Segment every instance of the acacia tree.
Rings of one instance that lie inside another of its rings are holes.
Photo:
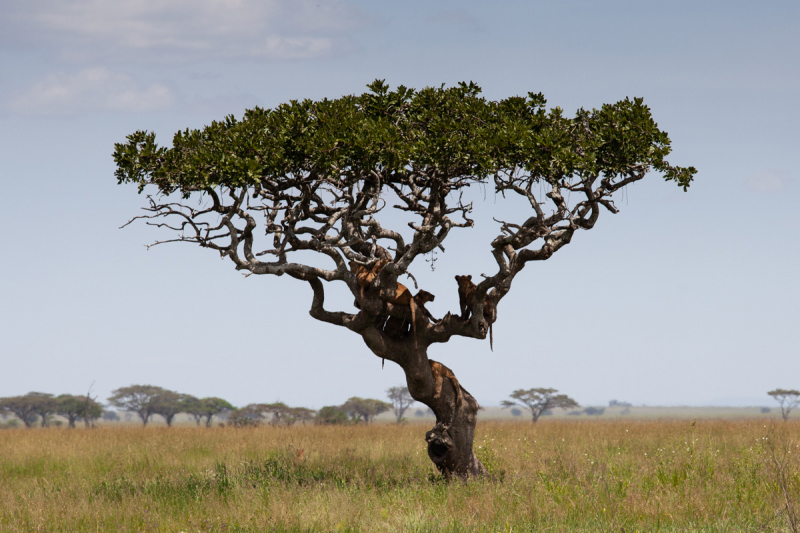
[[[264,404],[264,413],[271,416],[270,423],[275,426],[286,425],[292,425],[295,420],[293,414],[293,409],[281,401],[268,404]]]
[[[156,400],[160,394],[166,392],[164,388],[148,385],[132,385],[127,387],[122,387],[112,391],[112,396],[108,398],[108,403],[113,406],[123,410],[137,413],[141,420],[144,426],[146,426],[151,416],[156,413]]]
[[[316,411],[312,409],[303,407],[294,407],[290,409],[290,414],[292,422],[293,423],[299,422],[304,425],[308,422],[310,422],[314,420],[316,416]]]
[[[389,410],[392,406],[388,403],[380,400],[374,399],[355,397],[350,397],[340,408],[350,416],[353,421],[358,421],[363,420],[367,425],[378,415]]]
[[[349,423],[347,413],[342,410],[341,406],[323,406],[317,413],[314,419],[316,424],[325,425],[345,425]]]
[[[412,397],[407,387],[401,387],[397,386],[395,387],[391,387],[386,391],[392,405],[398,425],[402,422],[404,414],[408,407],[416,402]]]
[[[154,243],[189,242],[215,251],[247,274],[286,276],[308,283],[312,292],[311,317],[358,334],[372,353],[403,368],[411,397],[433,409],[437,423],[426,435],[429,457],[446,477],[480,475],[486,471],[471,449],[479,404],[466,390],[459,394],[448,379],[435,399],[435,380],[428,361],[428,348],[457,336],[484,340],[501,301],[511,289],[513,280],[529,262],[545,260],[569,243],[576,231],[593,229],[602,209],[616,214],[614,194],[654,170],[687,190],[696,169],[673,166],[665,159],[671,150],[668,135],[659,129],[641,99],[628,99],[590,111],[581,109],[570,119],[558,108],[547,109],[543,95],[530,93],[497,101],[487,101],[473,83],[449,87],[391,90],[381,81],[375,81],[367,93],[317,101],[295,101],[270,109],[253,108],[240,121],[231,115],[202,129],[175,133],[171,148],[158,145],[153,132],[138,131],[114,147],[117,182],[137,184],[140,192],[153,190],[141,219],[176,234]],[[531,211],[514,220],[500,220],[497,236],[487,245],[497,269],[478,283],[471,301],[471,317],[448,314],[435,324],[417,312],[414,335],[397,335],[397,324],[409,324],[413,307],[396,299],[399,275],[412,276],[416,259],[435,250],[444,251],[443,244],[451,231],[472,228],[470,192],[481,193],[488,184],[500,197],[519,196]],[[359,304],[355,312],[325,309],[325,283],[344,283]],[[387,228],[393,210],[412,220],[407,227]],[[326,261],[300,262],[313,251]],[[371,270],[377,275],[373,281],[358,275]]]
[[[24,423],[27,428],[32,428],[38,419],[37,412],[39,409],[40,398],[39,393],[28,393],[27,395],[11,397],[0,398],[0,409],[12,413]]]
[[[233,405],[223,399],[215,397],[210,397],[199,399],[189,396],[187,396],[184,401],[183,410],[194,418],[199,427],[201,421],[205,420],[205,426],[210,428],[213,416],[236,409]]]
[[[68,427],[75,428],[75,423],[78,418],[83,418],[88,428],[91,424],[91,421],[101,417],[103,413],[102,405],[87,395],[77,396],[69,394],[63,394],[55,398],[56,406],[56,414],[68,418]]]
[[[185,395],[169,390],[162,390],[153,396],[151,400],[152,412],[163,417],[170,428],[175,417],[179,413],[184,411],[185,405],[188,399]]]
[[[57,404],[52,394],[36,392],[29,392],[26,396],[32,403],[35,413],[40,417],[41,423],[41,427],[45,427],[48,425],[51,418],[57,411]]]
[[[234,410],[228,415],[228,423],[236,427],[246,427],[259,426],[263,422],[266,411],[266,404],[249,404],[245,406]]]
[[[504,400],[501,405],[505,408],[512,407],[518,405],[522,406],[530,410],[532,417],[532,422],[537,422],[540,416],[546,411],[557,408],[567,409],[572,408],[579,407],[578,403],[567,395],[561,394],[556,394],[558,390],[550,388],[533,388],[528,390],[519,389],[514,391],[510,396],[514,401]]]
[[[784,421],[788,419],[790,413],[800,402],[800,391],[792,389],[781,389],[780,388],[767,392],[767,394],[773,397],[779,404],[781,409],[781,413]]]

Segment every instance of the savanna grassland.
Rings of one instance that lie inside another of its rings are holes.
[[[547,421],[537,422],[485,422],[478,425],[477,453],[493,474],[494,479],[446,483],[437,475],[426,455],[423,424],[334,427],[308,426],[250,428],[161,428],[41,429],[0,431],[0,531],[141,531],[145,532],[366,531],[672,531],[793,531],[794,503],[800,500],[798,465],[800,424],[755,420],[643,421]]]

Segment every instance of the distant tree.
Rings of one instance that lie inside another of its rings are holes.
[[[308,422],[313,421],[316,416],[316,411],[308,408],[302,407],[295,407],[291,409],[291,415],[295,422],[301,422],[304,426]]]
[[[199,426],[201,421],[205,421],[205,426],[210,428],[213,416],[234,410],[236,408],[224,399],[213,397],[209,397],[200,399],[193,397],[187,397],[184,401],[183,411],[191,415]]]
[[[79,413],[80,418],[83,418],[86,429],[94,426],[94,421],[103,416],[103,405],[98,402],[87,393],[87,395],[78,397],[83,400],[83,405],[81,407]]]
[[[69,394],[63,394],[55,398],[56,406],[56,414],[64,417],[68,419],[68,426],[74,429],[76,420],[80,418],[94,420],[103,415],[102,405],[87,396],[77,396]]]
[[[387,389],[387,395],[391,402],[396,418],[398,425],[402,422],[405,411],[415,402],[406,386],[396,386]]]
[[[773,397],[779,404],[781,409],[781,413],[784,421],[788,419],[790,413],[800,402],[800,391],[789,389],[776,389],[768,392],[767,394]]]
[[[592,416],[600,416],[604,413],[605,409],[606,408],[600,407],[586,407],[583,412],[587,415]]]
[[[38,419],[37,412],[37,405],[38,397],[31,397],[31,392],[28,395],[2,398],[0,401],[0,409],[11,413],[24,423],[27,428],[31,428]]]
[[[771,409],[768,407],[762,407],[760,410],[761,413],[763,414],[767,414],[771,412]]]
[[[192,395],[184,395],[182,400],[183,406],[183,411],[191,416],[198,426],[206,418],[206,406],[204,401]]]
[[[52,415],[56,413],[57,409],[57,404],[52,394],[36,392],[30,392],[27,396],[34,405],[34,410],[41,420],[41,427],[45,427],[47,426]]]
[[[344,425],[349,423],[348,414],[339,406],[325,406],[318,411],[314,420],[316,424],[333,425]]]
[[[263,416],[269,416],[270,424],[277,426],[284,425],[291,425],[297,422],[301,422],[304,424],[308,421],[313,420],[316,413],[314,410],[302,407],[291,407],[282,402],[276,402],[269,404],[260,404],[263,409]]]
[[[102,419],[108,421],[119,421],[120,419],[116,411],[111,410],[107,410],[102,413]]]
[[[232,411],[228,416],[228,424],[238,427],[246,427],[259,426],[264,420],[265,408],[265,404],[251,404]]]
[[[277,402],[269,404],[264,404],[264,410],[265,414],[270,415],[270,423],[275,426],[282,425],[291,425],[294,421],[292,408],[282,402]]]
[[[512,415],[513,416],[517,417],[522,415],[522,411],[518,408],[515,407],[510,410],[510,411]]]
[[[153,414],[157,414],[163,417],[170,428],[174,419],[178,413],[183,412],[185,403],[189,397],[186,395],[169,390],[162,390],[153,397],[152,404]]]
[[[554,394],[559,391],[549,388],[533,388],[528,390],[519,389],[514,391],[510,396],[514,401],[504,400],[502,404],[504,408],[512,407],[516,405],[520,405],[530,410],[532,417],[532,422],[536,422],[545,410],[557,408],[567,409],[580,406],[577,402],[566,395],[562,394]]]
[[[365,424],[369,424],[374,417],[389,410],[393,405],[376,399],[365,399],[358,397],[352,397],[342,405],[342,409],[355,421],[363,420]]]
[[[155,401],[159,394],[166,391],[163,388],[150,385],[132,385],[128,387],[123,387],[112,391],[112,396],[108,398],[109,404],[120,409],[131,412],[135,412],[140,418],[145,427],[152,415],[156,413],[155,409],[156,407]]]
[[[609,400],[609,407],[619,407],[628,408],[632,407],[632,404],[628,402],[615,400],[611,400],[610,402]]]

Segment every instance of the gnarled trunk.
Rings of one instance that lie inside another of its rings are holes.
[[[455,476],[463,478],[480,476],[488,473],[485,467],[475,455],[473,449],[474,436],[477,417],[478,404],[473,397],[464,391],[465,402],[452,418],[443,417],[435,410],[437,421],[433,429],[427,432],[425,436],[428,446],[428,454],[431,460],[447,479]]]
[[[445,376],[442,380],[440,396],[434,398],[437,386],[427,354],[427,348],[420,337],[419,347],[415,347],[413,335],[409,333],[392,340],[378,328],[371,328],[362,334],[366,343],[375,354],[398,364],[405,371],[408,390],[415,400],[431,408],[436,417],[436,425],[425,435],[429,457],[446,479],[456,477],[464,479],[483,475],[489,473],[473,452],[473,444],[479,406],[475,398],[455,381]]]

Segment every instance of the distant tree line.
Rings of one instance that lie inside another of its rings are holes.
[[[211,427],[213,417],[224,418],[227,424],[236,427],[258,426],[265,423],[277,426],[299,423],[334,424],[369,424],[380,414],[393,408],[398,423],[402,423],[405,410],[414,402],[406,387],[392,387],[386,391],[392,403],[370,398],[352,397],[341,405],[323,407],[318,411],[303,407],[291,407],[282,402],[270,403],[253,403],[238,409],[222,398],[212,397],[201,398],[151,385],[133,385],[114,389],[106,404],[119,410],[136,414],[145,427],[155,415],[161,416],[170,428],[177,414],[184,413],[192,417],[198,426]],[[76,420],[84,420],[86,427],[90,427],[101,417],[108,420],[118,419],[114,411],[104,411],[104,406],[88,395],[80,396],[65,394],[56,397],[47,393],[32,392],[22,396],[0,398],[0,416],[14,415],[29,428],[39,423],[45,428],[56,415],[66,418],[70,427],[75,427]]]
[[[114,390],[108,400],[109,405],[121,410],[136,413],[145,427],[153,415],[160,415],[171,428],[175,416],[180,413],[185,413],[193,417],[197,425],[203,423],[210,428],[213,416],[219,416],[234,411],[235,407],[225,400],[215,397],[198,398],[194,396],[177,392],[151,385],[133,385]]]
[[[67,419],[69,427],[74,428],[77,420],[83,420],[87,428],[103,415],[103,406],[88,395],[82,396],[67,394],[56,396],[47,393],[31,392],[26,395],[0,398],[0,414],[13,414],[28,428],[40,423],[41,427],[46,427],[57,414]]]

